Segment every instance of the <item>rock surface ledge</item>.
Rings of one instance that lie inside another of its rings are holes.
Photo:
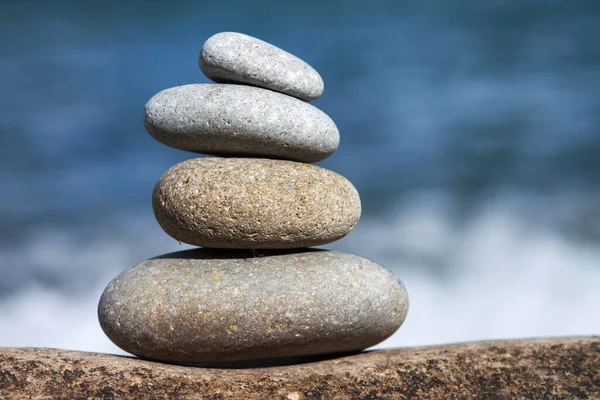
[[[38,348],[0,348],[0,398],[158,398],[183,398],[306,399],[311,398],[362,399],[442,399],[492,398],[497,399],[530,398],[542,399],[575,399],[600,398],[600,337],[568,338],[495,341],[377,351],[286,366],[239,365],[235,368],[206,368],[175,366],[113,355]]]

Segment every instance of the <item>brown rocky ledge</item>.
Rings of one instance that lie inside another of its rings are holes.
[[[461,344],[376,351],[291,365],[236,365],[232,368],[216,368],[176,366],[112,355],[39,348],[0,348],[0,399],[27,398],[112,398],[297,399],[333,398],[338,399],[517,399],[600,399],[600,337],[590,337],[477,342]]]

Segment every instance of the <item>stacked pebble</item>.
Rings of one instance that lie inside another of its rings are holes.
[[[144,119],[146,130],[158,141],[179,149],[217,156],[186,160],[168,170],[155,185],[152,208],[163,231],[179,241],[206,248],[171,253],[148,260],[116,277],[105,290],[99,303],[99,320],[104,331],[117,346],[140,357],[169,362],[201,362],[234,361],[358,351],[381,342],[399,328],[407,315],[408,299],[404,285],[387,269],[366,259],[339,252],[305,248],[333,242],[348,234],[361,217],[359,194],[349,181],[332,171],[309,164],[326,158],[338,148],[339,134],[335,123],[324,113],[307,102],[322,95],[324,84],[318,73],[302,60],[268,43],[246,35],[231,32],[214,35],[204,44],[199,57],[200,69],[216,83],[179,86],[157,93],[146,105]]]

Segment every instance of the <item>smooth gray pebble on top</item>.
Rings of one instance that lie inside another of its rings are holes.
[[[199,56],[199,65],[204,74],[215,82],[237,82],[257,86],[286,94],[308,102],[314,100],[322,95],[324,88],[324,83],[318,72],[305,62],[293,55],[279,48],[261,40],[244,34],[232,32],[223,32],[213,36],[204,43]]]

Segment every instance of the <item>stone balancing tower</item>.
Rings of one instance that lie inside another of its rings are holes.
[[[322,95],[324,84],[319,74],[302,60],[268,43],[243,34],[227,32],[208,38],[201,51],[198,62],[204,74],[217,83],[178,86],[158,93],[146,104],[143,123],[153,138],[170,147],[212,156],[187,160],[169,169],[156,184],[152,199],[154,215],[164,231],[178,241],[203,248],[156,256],[122,273],[107,286],[100,300],[98,312],[102,329],[117,346],[139,357],[173,363],[202,363],[251,360],[359,351],[376,344],[393,334],[405,320],[409,301],[404,286],[389,270],[364,258],[339,252],[307,248],[333,242],[348,234],[359,220],[361,207],[357,191],[347,179],[331,171],[309,164],[333,155],[340,141],[336,124],[324,113],[308,103]]]

